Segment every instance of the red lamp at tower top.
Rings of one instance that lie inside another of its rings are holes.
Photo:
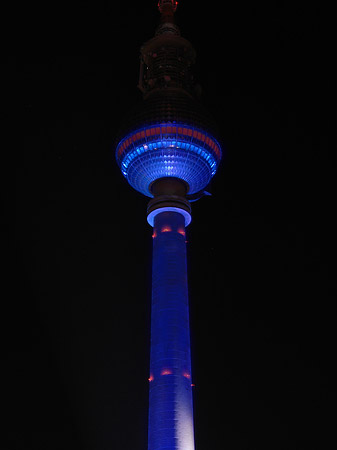
[[[165,11],[170,9],[174,11],[172,12],[175,12],[177,8],[178,2],[174,0],[159,0],[158,4],[158,8],[161,13],[162,13]]]

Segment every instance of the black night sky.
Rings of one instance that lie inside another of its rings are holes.
[[[330,40],[327,13],[318,2],[200,2],[181,0],[176,16],[182,35],[191,41],[197,52],[196,76],[203,88],[203,101],[219,125],[226,156],[210,187],[212,195],[193,204],[193,220],[188,229],[188,257],[193,361],[196,450],[296,450],[329,448],[333,419],[329,411],[335,403],[332,370],[334,363],[334,274],[328,262],[333,252],[332,186],[327,155],[333,118],[327,114],[327,104],[334,92],[329,80],[332,68],[325,45]],[[155,1],[98,2],[47,3],[43,6],[26,5],[25,32],[20,40],[25,52],[4,66],[5,75],[19,87],[23,104],[23,151],[17,163],[16,266],[13,281],[5,271],[4,285],[10,293],[2,303],[4,397],[1,403],[5,418],[0,447],[4,450],[147,450],[147,420],[151,278],[151,230],[146,221],[146,198],[129,187],[115,163],[113,146],[121,118],[142,97],[138,90],[139,46],[154,34],[158,18]]]

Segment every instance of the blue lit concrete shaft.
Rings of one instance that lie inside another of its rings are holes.
[[[148,450],[194,450],[193,414],[192,393],[188,293],[186,258],[185,227],[185,218],[178,212],[162,212],[155,217],[154,224],[152,286],[151,347],[149,410],[149,423]]]

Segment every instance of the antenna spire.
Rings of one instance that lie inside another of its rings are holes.
[[[174,0],[159,0],[158,4],[158,8],[161,14],[161,18],[162,22],[172,22],[174,21],[173,17],[175,12],[177,8],[178,2]]]

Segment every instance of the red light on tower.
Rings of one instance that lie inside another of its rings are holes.
[[[167,7],[172,7],[173,12],[175,12],[177,8],[178,2],[174,0],[159,0],[158,5],[159,11],[162,13],[166,6]]]
[[[161,375],[170,375],[172,374],[172,370],[170,369],[164,369],[161,371]]]
[[[182,235],[183,236],[185,236],[185,232],[184,229],[178,229],[178,231],[177,229],[178,233]]]

